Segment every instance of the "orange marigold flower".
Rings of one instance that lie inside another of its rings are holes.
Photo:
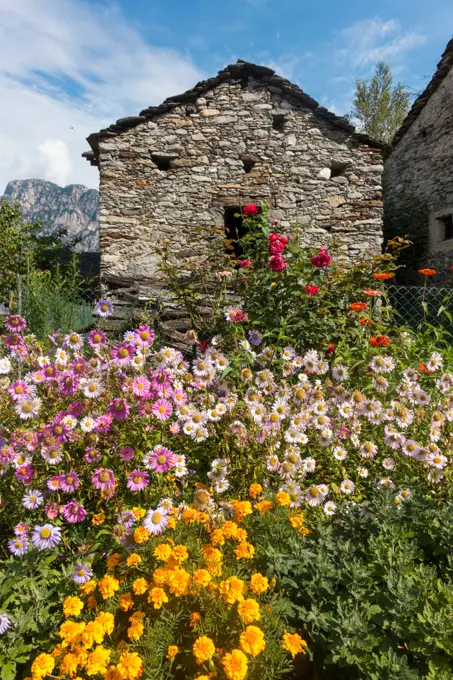
[[[424,268],[426,269],[422,269],[418,270],[418,273],[425,276],[429,277],[434,275],[437,274],[437,270],[428,268]]]
[[[135,652],[125,651],[120,657],[117,665],[117,669],[121,674],[122,680],[136,680],[143,672],[143,665],[141,657]]]
[[[351,306],[349,307],[350,311],[356,312],[360,312],[367,308],[367,303],[363,302],[355,302],[349,305]]]
[[[245,582],[241,579],[235,576],[232,576],[227,579],[219,583],[219,591],[222,597],[227,604],[233,604],[237,601],[240,602],[244,599],[245,587]]]
[[[193,576],[193,580],[194,584],[198,587],[207,587],[210,582],[212,578],[208,570],[204,569],[199,569],[194,572]]]
[[[222,659],[221,662],[223,666],[226,677],[230,680],[243,680],[247,674],[248,668],[248,663],[246,655],[240,649],[233,649],[231,653],[227,653]]]
[[[154,587],[150,590],[148,598],[148,602],[153,605],[155,609],[160,609],[164,603],[168,603],[168,598],[166,594],[164,589],[160,587]]]
[[[120,596],[120,609],[123,611],[128,611],[133,608],[134,602],[131,592],[128,592]]]
[[[99,582],[99,589],[104,599],[108,599],[114,596],[115,592],[119,589],[119,581],[113,577],[109,575],[105,575]]]
[[[222,532],[225,538],[228,539],[233,538],[234,540],[237,536],[237,533],[239,528],[237,524],[236,523],[229,520],[227,520],[224,524],[222,528]]]
[[[225,542],[225,537],[222,529],[216,529],[211,532],[210,536],[211,542],[213,546],[223,545]]]
[[[84,594],[90,594],[96,589],[97,585],[96,581],[92,579],[80,586],[80,591]]]
[[[291,634],[285,631],[283,635],[282,642],[282,646],[286,651],[290,652],[293,658],[300,653],[306,653],[306,650],[303,648],[307,646],[306,641],[301,638],[297,633]]]
[[[246,542],[241,542],[234,551],[237,560],[244,559],[252,559],[255,553],[255,549],[254,546]]]
[[[199,621],[201,620],[201,616],[199,612],[192,612],[190,615],[190,622],[189,624],[191,628],[194,628]]]
[[[254,505],[254,508],[260,512],[260,514],[264,514],[269,512],[271,510],[272,506],[272,502],[267,500],[262,500]]]
[[[93,525],[98,526],[102,525],[105,521],[106,517],[104,513],[102,512],[93,515],[92,520],[91,520]]]
[[[141,563],[142,562],[142,558],[137,553],[133,553],[127,558],[126,562],[127,566],[135,566]]]
[[[252,514],[252,507],[250,501],[239,501],[235,500],[231,502],[231,504],[235,511],[235,518],[236,522],[241,523],[247,515]]]
[[[276,505],[281,507],[290,505],[291,501],[291,499],[290,495],[286,492],[282,491],[283,492],[278,492],[275,497],[275,499]]]
[[[77,597],[72,597],[70,596],[65,599],[63,603],[63,611],[65,618],[72,616],[78,616],[81,612],[84,606],[84,602]]]
[[[359,322],[360,324],[364,326],[365,325],[369,326],[373,325],[373,321],[371,319],[361,318],[360,317]]]
[[[108,557],[106,562],[107,568],[109,570],[114,568],[120,564],[121,560],[121,555],[117,553],[114,553]]]
[[[249,495],[251,498],[255,498],[259,496],[262,492],[263,491],[263,487],[259,484],[258,483],[254,483],[250,485],[249,490]]]
[[[258,620],[261,618],[258,602],[254,598],[249,598],[239,602],[238,607],[238,614],[241,619],[243,623],[248,624]]]
[[[172,558],[178,563],[187,560],[189,556],[187,549],[184,545],[176,545],[173,549],[171,555]]]
[[[195,657],[197,664],[201,664],[207,661],[210,661],[215,652],[215,646],[213,642],[209,637],[205,636],[200,636],[195,642],[193,646],[193,653]]]
[[[256,573],[252,575],[250,582],[250,588],[252,592],[256,594],[260,594],[266,591],[269,587],[269,583],[268,578],[259,573]]]
[[[156,558],[156,559],[160,561],[167,562],[170,557],[172,553],[172,547],[168,544],[158,544],[154,550],[153,554]]]
[[[168,648],[167,653],[167,657],[165,657],[169,660],[173,660],[173,658],[177,655],[179,651],[178,646],[174,645],[170,645]]]
[[[377,335],[376,337],[372,337],[369,339],[369,343],[374,347],[388,347],[391,343],[391,339],[388,337],[384,335]]]
[[[262,630],[256,626],[247,626],[244,632],[241,633],[240,638],[240,644],[243,651],[244,652],[254,657],[258,656],[265,648],[266,644]]]
[[[134,539],[135,542],[139,544],[146,542],[149,540],[150,535],[146,528],[142,526],[141,526],[137,528],[136,528],[133,535]]]
[[[147,591],[148,587],[148,583],[146,579],[144,578],[137,578],[133,583],[132,587],[134,594],[138,595],[142,595],[143,594]]]
[[[374,274],[374,278],[377,280],[383,281],[391,279],[394,277],[394,273],[388,273],[384,272],[380,273],[379,272]]]

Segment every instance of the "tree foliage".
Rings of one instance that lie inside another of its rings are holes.
[[[400,82],[394,85],[390,66],[384,62],[380,62],[376,65],[374,76],[369,80],[356,79],[356,90],[350,118],[358,121],[358,128],[376,140],[390,143],[408,113],[410,101],[410,94]]]

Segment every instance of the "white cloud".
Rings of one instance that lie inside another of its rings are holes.
[[[399,22],[393,19],[385,20],[376,17],[372,19],[357,21],[339,32],[340,49],[337,58],[339,62],[353,67],[357,69],[362,69],[374,64],[379,61],[386,61],[397,66],[404,54],[426,42],[426,36],[415,30],[404,31]]]
[[[136,114],[141,110],[191,86],[204,75],[187,57],[172,49],[155,48],[147,44],[136,28],[127,22],[116,7],[93,5],[81,0],[0,0],[0,145],[2,152],[0,159],[0,193],[9,180],[30,177],[54,178],[58,182],[84,183],[90,186],[98,186],[97,170],[79,156],[87,147],[85,136],[123,116]]]

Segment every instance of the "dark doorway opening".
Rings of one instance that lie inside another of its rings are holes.
[[[244,255],[244,250],[241,241],[242,237],[246,234],[247,230],[245,226],[240,206],[230,206],[224,208],[224,229],[226,237],[225,248],[228,254],[234,259],[243,259]]]

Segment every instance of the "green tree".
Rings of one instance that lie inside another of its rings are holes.
[[[348,119],[358,121],[358,129],[374,139],[389,143],[401,125],[408,112],[410,103],[410,94],[400,82],[394,85],[390,66],[384,62],[380,62],[376,65],[374,76],[369,80],[356,79],[356,90],[351,113]]]
[[[60,229],[50,235],[41,234],[43,226],[42,222],[29,223],[24,218],[19,204],[11,205],[6,199],[0,203],[0,301],[8,304],[12,302],[13,291],[17,288],[17,274],[24,274],[32,268],[40,270],[53,269],[59,257],[64,256],[68,259],[69,252],[75,242],[68,242],[63,244],[62,240],[66,235],[66,230]]]

